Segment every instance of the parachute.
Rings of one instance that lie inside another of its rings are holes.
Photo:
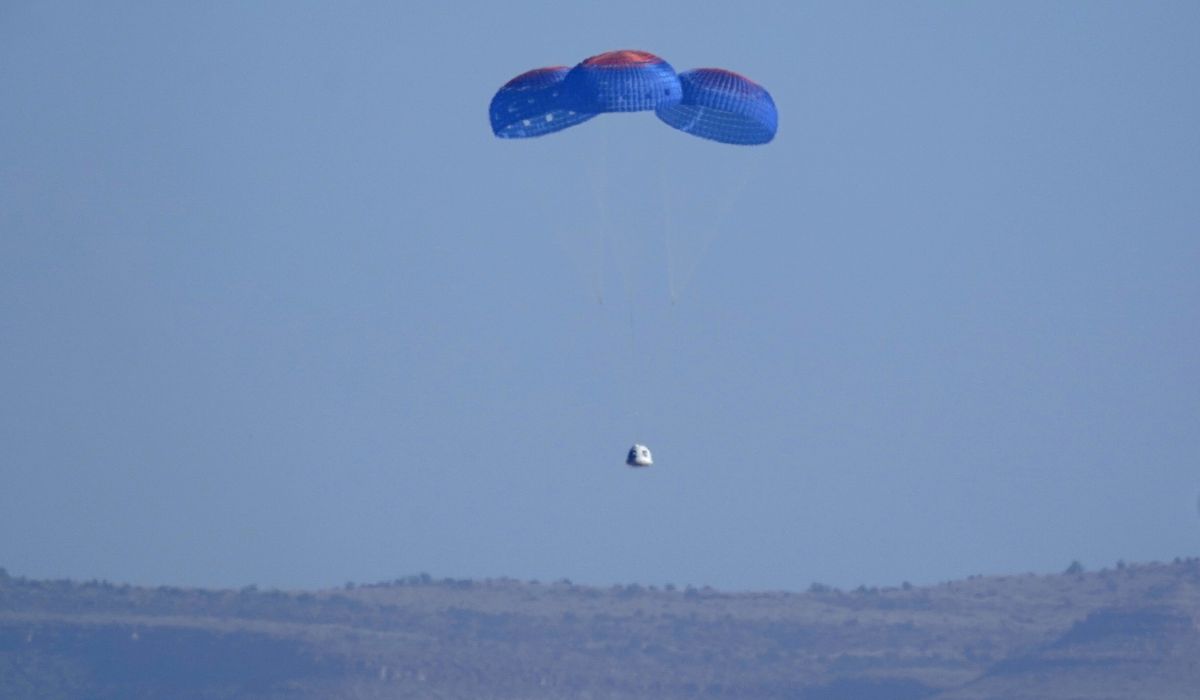
[[[681,102],[673,104],[663,104],[656,108],[658,118],[673,128],[704,138],[728,144],[751,145],[765,144],[773,139],[777,128],[777,112],[772,97],[762,86],[739,74],[723,69],[701,68],[678,75],[683,91]]]
[[[594,117],[596,113],[584,113],[570,107],[564,95],[562,84],[569,70],[564,65],[531,70],[514,78],[500,88],[491,101],[489,111],[493,133],[499,138],[526,138],[540,136],[558,131],[583,122]]]
[[[535,69],[521,74],[502,86],[492,99],[489,111],[494,136],[507,139],[539,137],[575,126],[603,113],[653,111],[667,126],[701,138],[733,145],[758,145],[770,142],[777,131],[778,115],[772,97],[764,87],[742,75],[720,68],[701,68],[678,74],[668,62],[652,53],[636,50],[617,50],[593,56],[568,69],[562,66]]]
[[[611,112],[631,112],[651,110],[671,104],[676,104],[681,100],[682,90],[679,78],[671,65],[659,57],[647,52],[634,50],[619,50],[598,55],[586,59],[571,69],[564,80],[566,92],[582,111],[598,113]]]
[[[742,75],[721,68],[702,68],[679,73],[663,58],[640,50],[616,50],[587,58],[573,67],[553,66],[529,70],[508,81],[494,94],[488,109],[493,134],[500,139],[526,139],[549,135],[581,124],[603,114],[652,111],[661,122],[688,135],[723,144],[762,145],[774,139],[779,121],[773,98],[764,87]],[[639,355],[652,351],[650,345],[639,342],[634,321],[636,305],[628,267],[622,267],[629,303],[630,375]],[[672,252],[669,198],[663,183],[663,218],[667,252],[667,273],[672,304],[677,296]],[[609,201],[602,178],[594,185],[598,209],[598,228],[601,235],[600,258],[605,254],[604,235],[609,223]],[[648,446],[636,441],[624,460],[631,467],[650,467],[654,462]],[[646,212],[624,198],[622,210],[634,213],[631,240],[640,241]],[[629,181],[644,189],[643,168]],[[639,401],[627,402],[638,424]],[[713,217],[709,225],[718,229],[720,217]],[[610,149],[604,148],[600,154],[606,158]],[[640,258],[643,250],[629,251]],[[635,378],[629,384],[642,386]]]

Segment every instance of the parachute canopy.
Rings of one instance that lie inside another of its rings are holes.
[[[571,69],[564,81],[569,98],[576,101],[581,111],[597,113],[645,111],[680,102],[681,96],[680,80],[672,66],[656,55],[647,52],[634,50],[621,50],[601,54],[586,59]]]
[[[495,135],[501,138],[524,138],[545,135],[583,122],[593,117],[596,113],[582,113],[569,107],[563,95],[563,81],[569,70],[563,66],[533,69],[512,79],[501,88],[492,99],[489,110],[492,128]]]
[[[762,86],[732,71],[714,68],[701,68],[679,74],[683,92],[682,100],[674,104],[664,104],[656,108],[656,114],[665,123],[686,133],[724,143],[744,145],[764,144],[772,140],[777,128],[777,111],[771,96]]]
[[[489,111],[493,133],[499,138],[525,138],[541,136],[580,124],[601,113],[616,112],[654,111],[660,120],[674,128],[699,137],[729,144],[753,145],[771,142],[777,127],[777,112],[771,96],[760,84],[731,71],[707,67],[677,74],[670,64],[654,54],[636,50],[619,50],[591,56],[570,69],[560,66],[535,69],[517,76],[501,87],[492,99]]]

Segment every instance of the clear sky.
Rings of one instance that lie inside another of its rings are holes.
[[[980,573],[1060,571],[1076,558],[1089,567],[1200,554],[1200,3],[718,3],[688,2],[69,3],[8,1],[0,5],[0,564],[14,574],[192,585],[311,587],[412,575],[775,588],[925,583]],[[778,139],[763,148],[721,147],[666,128],[649,114],[609,115],[541,140],[499,141],[488,130],[487,101],[514,74],[622,47],[650,50],[678,68],[729,67],[766,85],[781,111]],[[634,472],[621,463],[634,438],[651,445],[657,466]]]

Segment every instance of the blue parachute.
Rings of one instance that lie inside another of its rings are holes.
[[[679,74],[683,92],[682,100],[674,104],[664,104],[656,109],[656,114],[664,123],[692,135],[728,144],[751,145],[764,144],[772,140],[776,132],[778,119],[775,105],[770,95],[763,87],[739,74],[724,69],[702,68]]]
[[[676,72],[666,61],[648,52],[633,50],[621,50],[609,52],[588,58],[572,68],[564,80],[564,85],[570,98],[585,112],[628,112],[653,110],[665,105],[678,103],[681,98],[681,85]]]
[[[771,96],[762,86],[740,75],[721,69],[703,68],[679,74],[663,59],[646,51],[622,50],[591,56],[570,69],[561,66],[529,70],[506,83],[492,99],[489,111],[493,133],[499,138],[525,138],[541,136],[574,126],[606,112],[654,111],[662,122],[692,135],[724,143],[746,145],[763,144],[773,140],[777,126],[777,112]]]
[[[762,86],[738,74],[720,69],[699,69],[679,74],[664,59],[645,51],[623,50],[594,55],[569,69],[561,66],[536,69],[522,74],[504,84],[491,100],[489,113],[493,134],[504,139],[539,137],[578,125],[603,113],[653,111],[663,123],[691,135],[723,143],[748,145],[769,143],[775,136],[778,116],[772,98]],[[662,200],[669,289],[674,302],[678,289],[673,261],[670,213],[665,194],[665,177]],[[608,218],[606,186],[600,177],[596,180],[597,220],[594,227],[601,237],[598,253],[610,249],[604,238]],[[635,308],[634,289],[628,269],[624,270],[630,307],[629,318],[631,368],[636,365],[638,338],[634,323]],[[648,446],[636,442],[627,454],[626,465],[646,468],[654,463]],[[638,205],[619,198],[630,215],[641,218]],[[597,298],[602,300],[603,269],[596,274]],[[630,187],[644,188],[644,178],[635,178]],[[717,229],[720,222],[706,222],[706,226]],[[690,275],[685,264],[681,283]]]
[[[492,99],[489,109],[492,128],[495,135],[501,138],[525,138],[545,135],[583,122],[593,117],[596,113],[583,113],[573,109],[564,95],[562,84],[569,70],[564,65],[531,70],[512,79],[501,88]]]

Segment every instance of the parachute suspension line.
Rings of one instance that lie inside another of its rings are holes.
[[[614,195],[611,188],[606,188],[603,194],[604,222],[611,225],[606,237],[611,259],[617,267],[617,272],[624,295],[627,308],[627,354],[620,364],[624,367],[622,393],[636,442],[640,442],[642,431],[642,413],[640,396],[644,390],[644,370],[640,350],[645,344],[638,342],[637,309],[639,293],[638,278],[642,261],[636,254],[641,248],[640,242],[648,231],[644,230],[645,218],[627,211],[616,212],[617,220],[613,226],[609,195],[626,200],[626,193],[620,190]],[[631,183],[637,178],[631,178],[633,164],[627,159],[617,159],[617,165],[606,170],[606,182]],[[605,133],[602,142],[607,156],[609,134]]]
[[[637,235],[622,235],[621,228],[628,228],[627,224],[620,227],[614,227],[612,209],[610,205],[612,177],[609,155],[609,135],[602,132],[598,152],[593,149],[588,165],[589,176],[596,213],[596,228],[598,232],[597,302],[604,306],[603,288],[607,261],[612,259],[617,267],[628,310],[628,357],[623,357],[626,351],[619,343],[613,346],[612,371],[624,403],[629,413],[627,417],[637,438],[635,442],[640,441],[641,425],[641,414],[637,397],[640,388],[637,364],[637,345],[635,315],[636,301],[632,254]],[[613,310],[620,314],[619,306]]]
[[[669,298],[672,306],[676,304],[678,297],[678,290],[676,284],[674,245],[674,190],[668,181],[666,161],[660,160],[659,166],[660,182],[660,197],[663,209],[663,229],[667,268]]]
[[[601,307],[605,306],[605,275],[610,243],[609,231],[611,227],[608,200],[609,179],[607,158],[608,146],[606,135],[601,131],[600,144],[598,148],[593,144],[586,149],[586,172],[593,205],[592,213],[588,218],[595,235],[596,248],[591,251],[595,256],[593,270],[595,285],[596,302]],[[605,373],[611,377],[610,381],[619,387],[623,384],[624,376],[622,356],[623,351],[608,344],[604,344],[607,368]],[[597,315],[602,319],[606,314],[598,310]]]
[[[711,216],[699,226],[700,234],[697,252],[689,259],[683,262],[682,269],[677,276],[676,294],[680,295],[691,282],[702,261],[706,257],[708,250],[728,225],[737,203],[748,186],[751,179],[751,169],[745,160],[735,169],[736,179],[731,186],[724,190],[724,195],[710,210]]]
[[[635,443],[642,440],[642,424],[639,394],[640,385],[639,381],[636,327],[635,318],[635,307],[634,296],[629,294],[629,353],[631,372],[631,378],[630,387],[633,392],[629,404],[632,408],[632,418]]]
[[[628,369],[626,387],[633,431],[635,435],[635,442],[641,440],[641,415],[639,395],[642,388],[641,375],[639,363],[635,315],[636,309],[636,294],[634,274],[634,266],[635,260],[633,252],[637,250],[637,232],[631,222],[627,220],[622,227],[624,235],[617,234],[613,237],[620,239],[618,254],[615,257],[623,287],[628,308],[628,324],[629,352],[626,365]]]
[[[733,213],[735,207],[742,194],[747,188],[752,177],[752,170],[749,166],[747,161],[743,161],[737,169],[737,178],[732,187],[726,191],[726,196],[720,204],[717,213],[717,220],[722,223],[726,222]]]
[[[596,297],[599,304],[604,305],[604,271],[608,245],[608,232],[611,226],[608,202],[608,171],[607,158],[608,150],[607,135],[602,135],[601,147],[598,153],[594,152],[588,164],[589,178],[596,210],[596,218],[597,238],[595,254],[598,262],[594,267]]]

